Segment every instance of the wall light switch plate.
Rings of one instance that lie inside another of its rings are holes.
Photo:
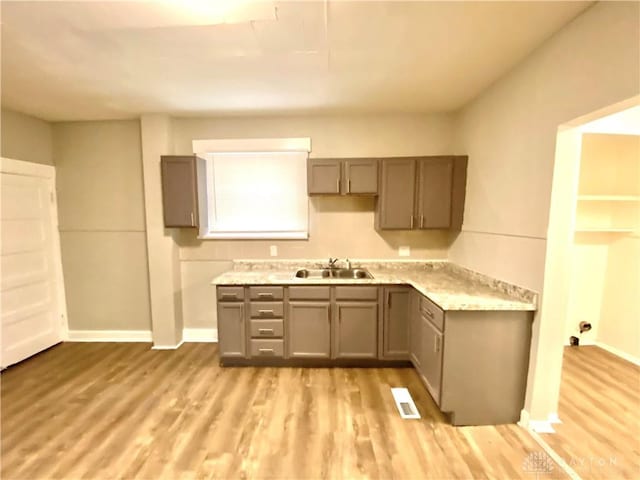
[[[270,254],[273,258],[274,257],[278,256],[278,249],[276,245],[271,245],[270,248]]]
[[[410,247],[408,246],[400,246],[398,250],[398,252],[399,256],[404,257],[409,257],[410,255]]]

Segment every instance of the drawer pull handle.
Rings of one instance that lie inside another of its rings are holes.
[[[272,310],[258,310],[259,314],[262,315],[273,315],[274,313],[275,312],[271,309]]]
[[[437,335],[434,339],[434,351],[435,353],[439,353],[440,351],[440,337],[438,336]]]
[[[425,312],[429,318],[434,318],[434,314],[430,311],[431,310],[425,309]]]
[[[235,299],[237,298],[237,294],[233,293],[222,293],[222,297],[223,299],[227,298],[231,299]]]
[[[274,296],[274,294],[273,293],[261,292],[259,294],[258,292],[258,297],[263,298],[273,298]]]
[[[274,333],[274,329],[272,328],[259,328],[258,331],[261,334],[268,334],[273,335]]]
[[[268,348],[259,348],[258,350],[260,354],[274,354],[274,349]]]

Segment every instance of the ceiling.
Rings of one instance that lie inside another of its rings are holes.
[[[2,105],[48,120],[82,120],[135,117],[143,113],[162,112],[177,115],[207,115],[394,112],[431,112],[454,111],[467,103],[593,2],[463,2],[333,1],[159,0],[152,2],[2,2]]]

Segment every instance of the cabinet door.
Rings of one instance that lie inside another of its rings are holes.
[[[221,357],[246,357],[245,317],[244,304],[239,302],[218,302],[218,328],[219,340],[218,338],[219,352]]]
[[[416,369],[420,370],[420,366],[422,343],[422,323],[420,309],[420,295],[417,291],[413,290],[411,294],[409,339],[410,355],[410,359]]]
[[[449,157],[422,158],[418,163],[417,223],[416,227],[425,229],[446,228],[451,227],[451,210],[453,167],[453,160]]]
[[[378,193],[378,159],[344,159],[345,187],[343,191],[348,194],[367,194],[374,195]]]
[[[288,327],[285,333],[288,356],[294,358],[330,358],[331,349],[330,340],[330,302],[289,302],[288,315],[287,319]]]
[[[333,321],[333,358],[377,358],[378,302],[335,302],[335,315]]]
[[[380,190],[377,205],[377,229],[411,229],[414,225],[414,218],[415,158],[397,158],[381,160],[381,172]]]
[[[196,156],[161,156],[161,163],[163,209],[164,223],[165,227],[198,227],[198,202],[196,166]]]
[[[308,194],[340,194],[341,161],[338,159],[309,159],[307,167]]]
[[[385,301],[383,321],[383,353],[382,357],[386,359],[401,359],[405,360],[409,358],[409,329],[410,299],[411,289],[404,287],[388,287],[384,289],[384,297]]]
[[[422,344],[420,364],[420,371],[426,384],[428,390],[436,404],[440,405],[440,399],[442,364],[442,354],[443,336],[429,320],[424,316],[422,316]]]

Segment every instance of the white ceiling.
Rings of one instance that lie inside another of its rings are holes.
[[[165,112],[174,115],[393,112],[435,112],[456,110],[468,102],[593,2],[495,2],[299,1],[295,2],[230,0],[158,0],[154,2],[2,2],[2,105],[49,120],[80,120],[133,117],[142,113]]]

